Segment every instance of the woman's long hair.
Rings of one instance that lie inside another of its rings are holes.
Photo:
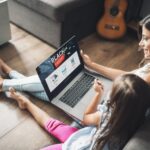
[[[110,101],[108,104],[108,111],[112,110],[111,111],[112,113],[110,119],[109,119],[107,124],[104,128],[100,134],[104,136],[97,136],[95,143],[93,147],[94,150],[102,150],[105,144],[108,143],[109,147],[110,150],[115,148],[116,144],[120,150],[124,147],[125,143],[129,140],[141,125],[144,122],[146,110],[150,105],[150,88],[148,84],[142,79],[135,75],[131,74],[127,74],[122,76],[121,76],[114,81],[112,90],[110,96]]]
[[[150,31],[150,15],[149,15],[144,18],[139,22],[138,31],[138,35],[139,39],[141,39],[142,33],[142,28],[143,26],[148,30]]]
[[[150,15],[147,16],[139,22],[138,32],[138,36],[140,40],[142,37],[142,29],[143,25],[150,33]],[[150,57],[146,57],[148,58],[143,58],[141,62],[139,63],[139,67],[141,67],[150,62]],[[139,50],[142,50],[140,47]]]

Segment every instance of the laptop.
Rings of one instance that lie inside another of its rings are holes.
[[[84,63],[81,56],[80,55],[80,50],[75,36],[73,36],[65,43],[53,54],[47,59],[39,65],[36,69],[37,72],[42,84],[49,99],[49,102],[66,112],[68,114],[81,121],[83,120],[83,115],[86,108],[89,104],[94,96],[95,92],[93,86],[93,82],[95,78],[100,78],[104,84],[104,97],[109,89],[110,89],[112,81],[94,72],[92,72],[85,68]]]

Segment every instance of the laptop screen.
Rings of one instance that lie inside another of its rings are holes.
[[[54,97],[70,83],[74,77],[78,76],[77,75],[84,67],[82,59],[80,55],[80,52],[78,44],[75,38],[75,36],[74,36],[70,39],[64,44],[52,55],[36,68],[38,74],[45,90],[50,100]]]

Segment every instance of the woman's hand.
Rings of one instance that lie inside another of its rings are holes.
[[[88,55],[84,54],[82,50],[81,49],[80,53],[86,66],[90,67],[91,69],[92,63],[93,63],[91,59]]]

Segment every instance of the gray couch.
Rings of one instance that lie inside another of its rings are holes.
[[[38,37],[39,38],[56,47],[58,47],[74,34],[76,35],[78,40],[79,40],[95,31],[96,27],[96,24],[102,13],[104,0],[8,0],[8,1],[10,20],[14,23],[19,26]]]
[[[126,145],[123,150],[150,150],[150,119],[146,121],[141,127],[135,135],[130,139]]]

